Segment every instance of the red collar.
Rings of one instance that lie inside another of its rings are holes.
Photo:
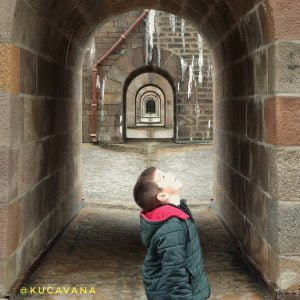
[[[188,219],[190,215],[186,214],[183,210],[174,206],[165,204],[158,207],[152,210],[153,211],[145,212],[143,209],[140,213],[140,214],[145,220],[150,221],[163,221],[168,219],[172,217],[177,217],[183,219]]]

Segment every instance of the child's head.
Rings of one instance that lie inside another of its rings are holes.
[[[134,187],[133,195],[136,202],[140,207],[146,211],[151,211],[157,207],[168,203],[172,203],[176,205],[180,205],[179,191],[182,186],[182,184],[172,173],[168,172],[166,173],[157,168],[152,166],[146,169],[140,174]]]

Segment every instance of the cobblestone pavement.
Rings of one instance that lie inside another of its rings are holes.
[[[130,142],[125,144],[101,145],[82,144],[83,178],[83,196],[88,205],[105,204],[129,205],[134,206],[133,193],[133,188],[137,178],[142,171],[149,166],[155,166],[165,171],[173,172],[183,183],[181,197],[186,199],[193,204],[209,200],[212,196],[212,192],[213,168],[212,164],[213,152],[213,146],[200,144],[185,144],[146,142]]]
[[[97,300],[146,300],[141,275],[141,267],[146,251],[140,240],[139,215],[139,209],[124,209],[84,207],[62,234],[44,258],[40,265],[23,286],[28,287],[52,287],[54,291],[59,287],[76,287],[79,294],[79,287],[87,287],[88,292],[92,286],[97,294],[49,296],[18,296],[17,299],[63,299],[71,300],[75,299],[86,300],[90,299]],[[267,290],[259,278],[248,271],[246,265],[240,257],[232,239],[227,233],[211,207],[209,204],[191,208],[197,227],[203,252],[204,268],[207,273],[212,290],[211,300],[273,299],[267,296]]]

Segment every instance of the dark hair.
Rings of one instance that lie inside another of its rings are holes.
[[[157,194],[163,190],[157,185],[153,179],[156,168],[152,166],[146,169],[140,174],[134,187],[133,194],[135,202],[143,209],[146,211],[150,211],[161,205],[157,199]]]

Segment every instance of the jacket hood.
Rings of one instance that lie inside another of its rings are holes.
[[[149,247],[152,237],[155,233],[165,221],[172,217],[177,217],[181,219],[186,219],[190,218],[189,210],[186,205],[186,199],[180,199],[180,205],[177,206],[173,204],[164,204],[149,212],[145,212],[143,209],[140,213],[141,233],[142,243],[147,247]]]

